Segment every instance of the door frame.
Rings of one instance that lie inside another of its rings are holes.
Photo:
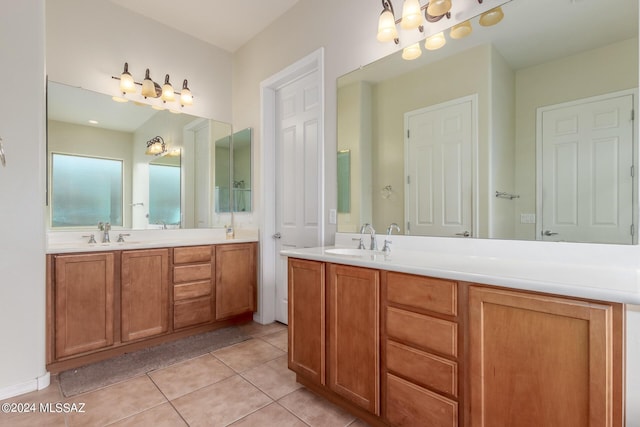
[[[432,111],[468,102],[471,102],[471,170],[470,174],[471,180],[471,237],[477,237],[479,230],[479,214],[478,210],[479,202],[479,177],[478,154],[479,135],[478,134],[478,94],[474,94],[465,96],[434,104],[404,113],[404,155],[404,169],[405,173],[403,178],[404,184],[405,199],[404,204],[404,226],[405,230],[408,222],[409,202],[408,193],[409,189],[409,185],[407,181],[407,174],[409,163],[409,139],[407,135],[410,117]]]
[[[260,85],[261,125],[259,150],[260,178],[260,190],[257,196],[260,208],[259,226],[260,252],[258,266],[258,310],[254,315],[254,320],[264,325],[275,321],[276,293],[276,244],[272,237],[276,230],[276,201],[274,196],[276,189],[276,91],[281,87],[313,71],[317,71],[320,102],[318,158],[318,168],[320,172],[318,193],[320,197],[318,208],[319,227],[318,232],[318,241],[321,246],[324,242],[324,189],[325,185],[324,152],[324,48],[320,48],[310,54],[263,81]]]
[[[639,197],[638,193],[639,189],[638,183],[640,172],[638,168],[638,135],[637,120],[634,113],[638,110],[638,88],[634,88],[581,98],[565,102],[543,106],[536,109],[536,213],[535,236],[535,241],[542,241],[542,216],[543,212],[542,201],[542,173],[543,167],[542,162],[543,158],[542,147],[542,116],[544,112],[556,109],[576,106],[587,103],[600,101],[622,96],[632,95],[634,122],[632,126],[632,166],[634,171],[634,175],[632,181],[632,219],[634,227],[634,233],[632,237],[632,245],[638,244],[638,235],[640,231],[638,225],[638,203]]]

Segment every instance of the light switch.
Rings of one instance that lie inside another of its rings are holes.
[[[337,214],[336,209],[330,209],[329,214],[329,223],[335,225],[337,222]]]

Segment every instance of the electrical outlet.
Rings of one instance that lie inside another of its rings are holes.
[[[329,223],[335,225],[337,222],[337,213],[336,209],[330,209],[329,214]]]
[[[520,217],[520,222],[523,224],[535,224],[536,222],[536,215],[532,213],[521,213]]]

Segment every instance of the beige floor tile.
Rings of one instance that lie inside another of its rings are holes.
[[[268,426],[279,427],[306,427],[306,424],[292,414],[277,403],[274,403],[261,409],[234,423],[230,426],[237,427],[264,427]]]
[[[113,427],[134,427],[143,426],[166,427],[188,426],[185,422],[169,402],[167,402],[115,423],[108,426]]]
[[[325,399],[318,396],[312,393],[305,388],[301,388],[279,400],[280,404],[306,423],[312,427],[340,427],[347,426],[355,420],[355,417]]]
[[[215,383],[231,376],[236,373],[209,353],[206,355],[183,362],[152,372],[148,374],[154,382],[166,397],[171,400],[201,388]]]
[[[216,351],[211,353],[236,372],[243,372],[259,365],[275,359],[285,354],[283,351],[266,342],[259,339],[251,339]]]
[[[259,337],[277,332],[284,330],[287,330],[287,325],[278,322],[274,322],[270,324],[264,325],[254,322],[252,322],[247,324],[240,326],[241,330],[246,334],[255,337]]]
[[[74,396],[66,399],[67,403],[85,404],[84,413],[75,413],[67,415],[68,426],[102,426],[128,417],[144,411],[167,401],[149,377],[145,375],[94,391]]]
[[[285,355],[270,362],[256,367],[242,373],[242,376],[273,399],[276,400],[302,387],[299,383],[296,382],[296,377],[295,373],[287,368],[287,356]]]
[[[210,427],[219,426],[225,426],[246,416],[271,403],[271,399],[248,382],[238,375],[229,378],[186,395],[171,402],[190,427],[206,426]]]
[[[285,328],[285,330],[262,336],[260,338],[286,352],[288,351],[288,332]]]

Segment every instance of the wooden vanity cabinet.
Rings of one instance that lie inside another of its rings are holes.
[[[123,251],[121,258],[121,341],[126,342],[163,334],[169,332],[169,282],[168,278],[169,266],[169,249],[152,249]]]
[[[453,427],[459,425],[463,418],[460,404],[462,384],[460,373],[463,365],[462,338],[464,331],[462,320],[458,317],[459,291],[458,282],[394,272],[382,272],[383,294],[383,340],[382,344],[384,359],[382,370],[382,379],[384,387],[384,419],[390,424],[396,426],[414,426],[417,421],[433,427]]]
[[[257,273],[256,258],[257,245],[253,243],[236,243],[215,246],[215,319],[220,320],[247,313],[256,312]]]
[[[208,323],[214,321],[213,279],[215,275],[215,251],[212,245],[205,246],[179,247],[173,248],[173,269],[172,273],[173,283],[173,329],[180,329],[196,325]]]
[[[58,359],[109,347],[114,344],[115,255],[111,251],[93,254],[53,255],[54,282],[52,299],[55,309],[52,315],[55,333],[53,357]]]
[[[288,330],[288,367],[302,377],[318,385],[326,385],[325,368],[325,344],[326,340],[325,315],[325,264],[321,262],[296,259],[290,259],[288,265]]]
[[[336,264],[327,264],[327,310],[328,326],[327,341],[328,363],[328,386],[331,390],[355,404],[376,415],[380,415],[380,352],[379,348],[380,332],[379,328],[380,274],[377,270]]]
[[[501,289],[471,286],[469,294],[471,426],[478,426],[593,426],[624,426],[623,379],[623,313],[621,304],[598,303]]]
[[[255,310],[257,273],[256,257],[257,243],[230,243],[226,244],[68,254],[47,254],[47,269],[47,370],[55,373],[172,340],[250,321]]]

